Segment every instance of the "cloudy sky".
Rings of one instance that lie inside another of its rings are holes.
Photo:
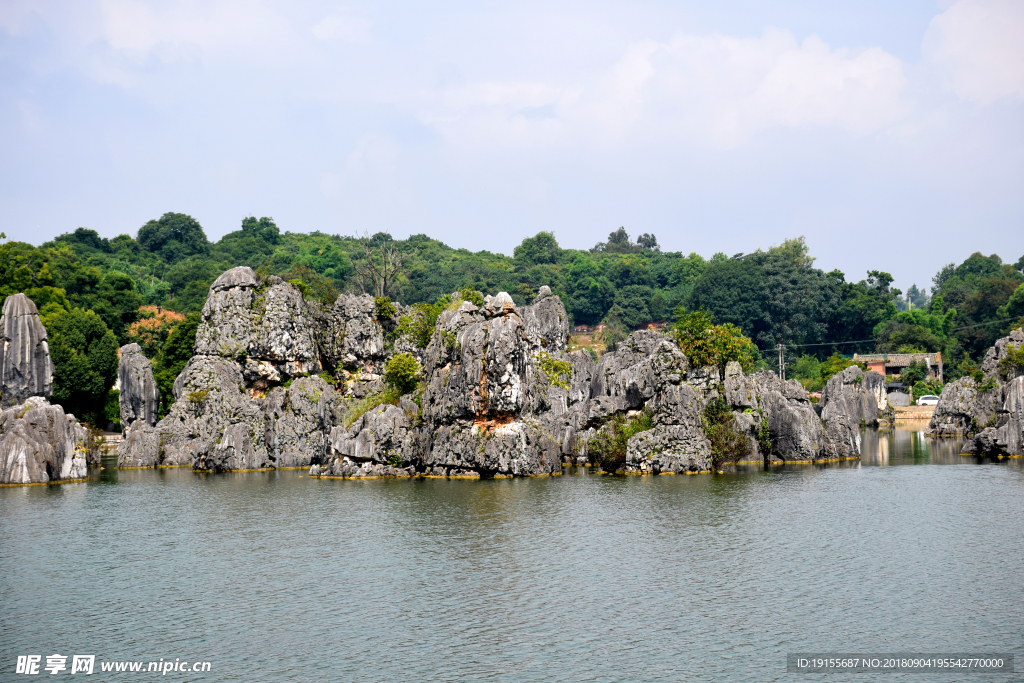
[[[618,227],[656,234],[663,248],[703,254],[749,252],[804,234],[820,266],[860,280],[868,269],[888,270],[901,286],[928,284],[938,267],[978,250],[1014,261],[1024,253],[1024,0],[787,1],[477,2],[312,2],[248,0],[86,0],[37,2],[0,0],[0,228],[11,238],[37,243],[82,225],[114,237],[170,210],[196,216],[212,239],[237,228],[244,215],[272,216],[284,230],[350,234],[387,231],[397,238],[423,232],[457,247],[510,253],[523,237],[551,229],[564,247],[588,248]]]

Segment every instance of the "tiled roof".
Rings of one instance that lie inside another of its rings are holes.
[[[883,361],[887,367],[906,367],[915,362],[924,362],[930,365],[937,365],[939,361],[939,353],[891,353],[889,354],[855,354],[854,358],[855,360],[867,363]]]

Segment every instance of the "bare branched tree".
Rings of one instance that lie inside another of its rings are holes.
[[[364,250],[365,261],[361,263],[353,264],[363,291],[371,290],[375,297],[388,296],[389,292],[396,281],[403,272],[403,265],[404,255],[399,252],[396,245],[389,237],[376,235],[372,238],[367,231],[360,240]]]

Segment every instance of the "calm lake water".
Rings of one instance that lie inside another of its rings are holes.
[[[1024,672],[1024,460],[980,461],[958,455],[959,440],[934,441],[903,427],[894,434],[867,432],[862,462],[701,476],[608,477],[581,470],[555,478],[479,481],[409,480],[313,481],[302,472],[197,475],[187,470],[94,470],[88,484],[0,489],[0,680],[35,680],[13,674],[20,654],[96,654],[98,660],[209,660],[209,674],[168,673],[162,680],[247,681],[875,681],[853,673],[812,676],[785,673],[787,651],[1013,651]],[[101,674],[86,680],[154,680],[156,673]],[[931,674],[884,674],[884,680],[925,682]],[[969,676],[971,681],[1024,679],[1019,673]]]

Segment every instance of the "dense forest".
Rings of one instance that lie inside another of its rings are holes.
[[[785,344],[791,372],[810,388],[818,387],[841,356],[858,352],[942,351],[946,360],[946,380],[973,372],[988,346],[1024,319],[1024,256],[1012,263],[978,253],[939,269],[930,288],[894,289],[890,274],[869,269],[864,279],[848,282],[843,272],[817,269],[802,237],[753,253],[702,255],[660,251],[656,237],[645,233],[633,241],[622,227],[589,250],[562,249],[549,231],[524,239],[511,256],[452,248],[423,234],[396,241],[384,232],[361,237],[282,232],[271,218],[244,217],[239,229],[212,243],[196,220],[184,214],[168,213],[141,226],[136,236],[104,237],[83,227],[38,246],[9,240],[0,245],[0,297],[23,291],[36,303],[48,332],[55,369],[55,400],[81,418],[97,424],[116,422],[116,352],[119,345],[137,341],[152,361],[162,395],[169,396],[171,384],[188,359],[208,287],[221,272],[245,264],[264,275],[279,275],[298,285],[306,296],[330,302],[341,292],[368,291],[406,304],[430,303],[465,287],[487,293],[507,290],[519,304],[528,302],[545,283],[561,296],[576,325],[604,323],[608,346],[633,329],[680,318],[688,311],[706,310],[715,324],[735,324],[769,360],[777,344]],[[754,360],[772,368],[775,361]]]

